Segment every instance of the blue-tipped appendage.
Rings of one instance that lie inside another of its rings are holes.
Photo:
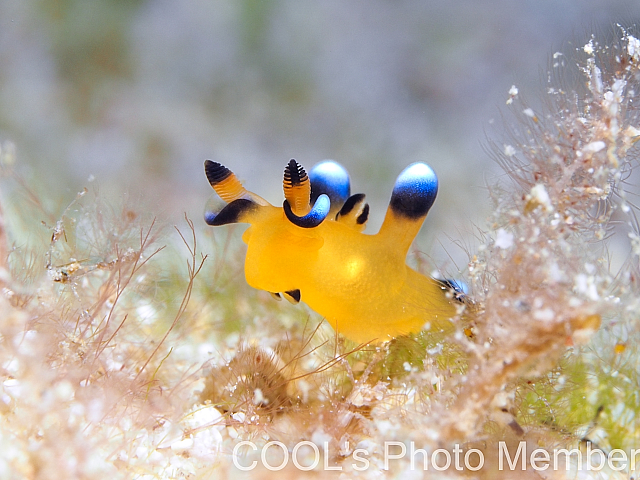
[[[349,175],[345,168],[333,160],[324,160],[313,167],[309,172],[309,177],[311,184],[311,203],[313,203],[323,194],[328,196],[333,209],[339,209],[350,195],[350,180]]]
[[[437,195],[438,185],[438,179],[431,167],[423,163],[414,163],[403,170],[396,180],[390,202],[390,205],[395,214],[413,219],[424,217],[432,206]]]

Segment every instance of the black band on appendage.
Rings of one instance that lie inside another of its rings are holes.
[[[390,201],[390,207],[396,215],[405,217],[411,219],[418,219],[427,215],[435,200],[435,195],[429,196],[425,196],[409,192],[399,192],[397,195],[395,191]]]
[[[348,198],[342,207],[339,213],[339,216],[344,216],[349,214],[353,209],[357,205],[363,201],[365,197],[365,194],[360,193],[352,195]]]
[[[362,225],[367,222],[370,208],[368,203],[366,204],[365,204],[360,215],[357,217],[356,222],[358,225]]]
[[[214,162],[210,160],[205,160],[204,167],[205,165],[205,173],[210,184],[214,186],[221,182],[230,176],[233,173],[226,167],[217,162]]]

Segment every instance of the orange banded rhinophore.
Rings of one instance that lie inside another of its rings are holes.
[[[217,162],[205,160],[205,172],[210,184],[227,205],[218,213],[206,212],[205,219],[209,225],[218,226],[233,223],[250,223],[242,238],[248,246],[245,263],[245,278],[252,287],[270,292],[277,299],[284,297],[293,303],[302,301],[325,318],[339,333],[356,342],[385,341],[400,335],[416,332],[428,325],[432,328],[445,325],[456,314],[455,302],[465,294],[456,282],[436,280],[425,276],[406,265],[407,253],[437,195],[438,182],[434,171],[425,163],[415,163],[407,167],[397,178],[380,232],[372,235],[362,233],[370,212],[364,194],[350,195],[350,180],[345,168],[330,159],[318,164],[308,173],[293,159],[285,167],[283,185],[285,199],[282,207],[277,207],[245,188],[230,170]]]

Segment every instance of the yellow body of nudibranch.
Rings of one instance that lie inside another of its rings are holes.
[[[233,173],[218,163],[205,161],[205,169],[210,183],[223,200],[229,203],[219,214],[207,214],[206,221],[213,226],[238,222],[251,224],[242,237],[248,247],[245,262],[246,281],[253,287],[271,292],[278,298],[282,295],[294,303],[301,300],[324,317],[339,333],[356,342],[385,341],[399,335],[418,331],[428,324],[443,327],[456,312],[449,290],[442,282],[426,277],[405,264],[407,253],[433,202],[437,191],[437,179],[430,167],[421,163],[410,165],[398,178],[380,233],[372,235],[362,233],[369,212],[362,193],[349,197],[349,175],[337,163],[329,161],[321,163],[310,172],[311,181],[302,167],[292,160],[285,170],[284,190],[286,199],[282,208],[273,206],[258,196],[245,190]]]

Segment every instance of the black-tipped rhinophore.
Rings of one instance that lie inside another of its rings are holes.
[[[286,216],[294,225],[304,228],[312,228],[321,224],[327,216],[330,210],[330,201],[328,196],[323,194],[317,199],[310,212],[306,215],[302,216],[298,216],[293,213],[289,203],[286,199],[283,204],[283,208]]]
[[[311,203],[313,204],[320,195],[324,194],[329,197],[332,209],[335,211],[340,208],[349,197],[350,193],[350,181],[348,172],[339,164],[332,160],[326,160],[317,164],[310,170],[309,175],[311,183]]]
[[[284,171],[283,188],[285,198],[291,207],[293,213],[297,216],[304,216],[309,212],[311,185],[306,172],[302,166],[293,159],[291,159],[286,167]]]
[[[307,179],[307,174],[303,167],[294,159],[291,159],[288,164],[285,168],[284,175],[284,184],[291,187],[295,187],[303,184]]]
[[[229,177],[232,173],[228,168],[220,164],[220,163],[209,160],[205,160],[205,173],[208,180],[212,187],[216,185]]]
[[[213,216],[210,220],[205,215],[205,220],[210,225],[217,226],[239,222],[242,215],[252,211],[260,207],[254,202],[247,199],[237,199],[225,206],[217,215]]]
[[[437,195],[438,185],[437,177],[434,171],[427,165],[423,163],[414,163],[403,170],[396,180],[390,202],[390,206],[392,210],[396,215],[416,220],[426,215],[433,204]]]

